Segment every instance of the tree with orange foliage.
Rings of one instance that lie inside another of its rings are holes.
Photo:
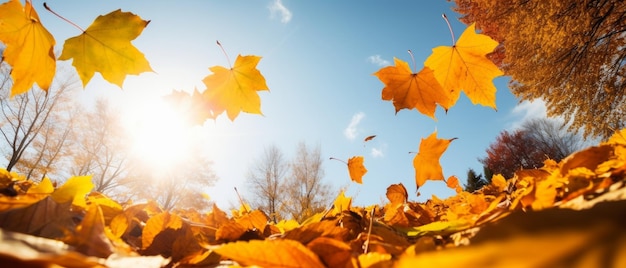
[[[493,61],[512,79],[510,83],[512,92],[522,100],[531,100],[540,98],[546,101],[549,116],[563,116],[567,122],[571,121],[570,129],[583,128],[585,136],[596,135],[607,137],[616,130],[626,125],[626,49],[626,2],[619,0],[591,1],[574,1],[562,0],[540,1],[515,0],[511,1],[476,0],[455,0],[456,6],[454,10],[462,14],[461,21],[467,24],[475,23],[477,29],[501,43],[492,56]]]

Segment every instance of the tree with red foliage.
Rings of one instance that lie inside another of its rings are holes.
[[[491,144],[486,151],[487,157],[478,160],[495,174],[501,174],[507,179],[511,178],[516,171],[521,169],[536,168],[543,166],[543,161],[548,158],[539,148],[537,140],[533,139],[529,132],[524,130],[517,130],[510,132],[505,130],[497,137],[495,142]]]

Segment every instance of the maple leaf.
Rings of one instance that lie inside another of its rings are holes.
[[[222,256],[233,260],[245,266],[256,265],[264,267],[325,267],[321,262],[317,255],[303,245],[296,241],[286,239],[282,240],[252,240],[248,242],[237,242],[225,244],[213,250]]]
[[[396,110],[396,113],[402,109],[416,109],[421,113],[426,115],[434,119],[437,102],[447,110],[449,98],[435,78],[432,70],[428,68],[424,68],[418,73],[413,74],[407,62],[394,58],[395,66],[387,66],[374,73],[385,85],[382,92],[382,99],[392,101]]]
[[[364,167],[363,163],[364,159],[363,156],[355,156],[351,158],[350,158],[347,163],[351,180],[357,183],[362,184],[362,177],[367,173],[367,169]]]
[[[440,157],[444,153],[451,141],[457,138],[447,139],[438,139],[436,130],[430,136],[425,139],[422,138],[419,147],[419,151],[413,160],[413,164],[416,172],[415,177],[417,187],[421,186],[428,180],[444,180],[442,168],[439,162]]]
[[[455,44],[451,47],[445,46],[440,46],[433,49],[433,53],[428,57],[424,63],[425,66],[433,70],[434,76],[448,96],[450,102],[441,106],[447,109],[454,105],[458,99],[462,90],[474,104],[479,104],[496,109],[495,97],[496,89],[492,81],[495,77],[503,75],[503,72],[492,62],[484,55],[492,52],[498,43],[489,37],[475,32],[475,25],[471,24],[463,33]]]
[[[221,66],[214,66],[208,69],[213,73],[202,80],[208,88],[202,94],[211,103],[211,112],[215,117],[225,111],[232,122],[241,112],[263,115],[260,108],[261,104],[257,91],[269,90],[264,77],[256,67],[262,57],[255,56],[244,56],[238,55],[233,68],[228,69]]]
[[[192,125],[201,125],[208,119],[215,119],[218,114],[214,114],[211,103],[196,89],[194,89],[193,93],[190,94],[184,91],[177,91],[175,90],[164,98],[179,114],[184,115],[187,122]]]
[[[59,60],[66,60],[73,59],[72,65],[75,67],[84,86],[88,83],[95,73],[99,72],[105,80],[121,87],[127,74],[135,75],[152,70],[143,53],[131,44],[131,41],[138,37],[149,22],[130,12],[123,12],[119,9],[106,15],[97,17],[94,21],[82,34],[66,40]]]
[[[54,38],[41,23],[37,13],[33,7],[30,1],[26,1],[24,8],[18,0],[12,0],[8,2],[0,5],[0,40],[4,43],[6,47],[3,53],[3,60],[12,66],[11,75],[13,81],[13,85],[11,89],[11,96],[23,93],[27,91],[36,83],[42,89],[47,91],[52,82],[56,68],[56,62],[53,49],[56,42]]]

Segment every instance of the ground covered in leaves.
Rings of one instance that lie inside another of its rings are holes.
[[[164,211],[154,202],[135,204],[120,204],[99,193],[93,192],[90,177],[73,177],[57,188],[47,178],[39,183],[28,181],[18,174],[0,171],[0,264],[18,267],[227,267],[250,266],[273,267],[421,267],[444,266],[477,267],[498,266],[517,267],[626,267],[626,130],[622,130],[607,141],[573,154],[559,163],[547,159],[543,168],[519,171],[509,180],[497,175],[492,178],[492,183],[474,194],[458,190],[457,195],[442,200],[434,196],[425,203],[409,202],[406,188],[401,184],[390,185],[387,189],[388,202],[385,206],[351,207],[351,199],[341,192],[329,209],[300,223],[292,220],[272,223],[264,212],[244,206],[228,214],[214,205],[207,214],[189,210]]]

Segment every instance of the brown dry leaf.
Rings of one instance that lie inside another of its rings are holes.
[[[215,235],[216,236],[216,240],[229,242],[227,241],[234,241],[238,240],[241,236],[245,234],[248,229],[247,229],[237,222],[232,221],[219,226],[218,228]]]
[[[626,231],[623,227],[623,222],[626,205],[626,200],[600,203],[590,209],[579,211],[553,208],[535,212],[526,212],[518,211],[510,215],[494,224],[482,227],[478,234],[472,240],[470,246],[453,248],[439,251],[425,252],[418,255],[401,257],[395,266],[400,268],[409,267],[624,267],[626,263]]]
[[[315,222],[307,224],[304,224],[300,227],[294,229],[285,233],[283,237],[285,239],[289,239],[298,241],[305,245],[314,239],[320,237],[327,237],[335,239],[342,241],[346,241],[349,234],[349,230],[345,228],[340,227],[338,220],[326,220],[319,222]]]
[[[330,238],[324,237],[319,237],[307,244],[307,248],[308,248],[318,256],[326,267],[338,267],[343,268],[356,267],[353,262],[352,251],[351,246],[345,243],[345,242]]]
[[[42,200],[28,206],[0,212],[0,228],[9,231],[17,232],[34,235],[47,238],[59,238],[64,236],[64,231],[68,229],[73,229],[75,224],[72,218],[76,215],[70,211],[71,203],[69,202],[61,204],[56,202],[51,197],[47,197]]]
[[[394,204],[405,204],[408,198],[408,193],[406,189],[401,182],[398,184],[393,184],[388,187],[386,191],[386,196],[391,203]]]
[[[178,230],[182,228],[183,224],[183,220],[179,216],[166,211],[156,215],[152,217],[147,221],[145,226],[142,232],[142,249],[146,249],[151,246],[157,235],[164,233],[167,229],[174,230]],[[169,243],[173,242],[173,238]]]
[[[102,258],[106,258],[114,252],[113,246],[105,234],[105,227],[103,214],[101,209],[97,204],[92,204],[87,207],[87,211],[82,221],[76,228],[76,232],[72,235],[66,238],[66,243],[75,246],[77,251],[88,256],[94,256]]]
[[[247,242],[237,242],[225,244],[214,249],[214,251],[226,258],[231,259],[242,265],[247,266],[257,265],[263,267],[285,267],[320,268],[325,267],[314,253],[303,245],[296,241],[286,239],[284,240],[254,240]]]

